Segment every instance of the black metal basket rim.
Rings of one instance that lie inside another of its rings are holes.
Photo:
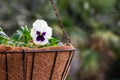
[[[4,52],[0,52],[0,54],[9,53],[13,54],[12,53],[14,54],[15,53],[44,53],[51,52],[49,53],[54,52],[62,52],[75,51],[77,49],[75,48],[71,49],[67,49],[63,50],[28,50],[16,51]]]

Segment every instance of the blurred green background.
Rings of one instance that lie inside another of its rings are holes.
[[[57,6],[63,21],[65,28],[77,50],[72,63],[71,65],[71,69],[68,77],[67,80],[120,80],[120,28],[120,0],[55,0]],[[9,36],[15,32],[15,30],[24,25],[32,26],[32,23],[37,19],[43,19],[47,21],[49,25],[53,28],[54,33],[53,35],[58,37],[61,38],[62,33],[60,29],[59,28],[55,15],[49,0],[0,0],[0,25],[6,32]]]

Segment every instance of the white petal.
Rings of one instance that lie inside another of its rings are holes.
[[[45,34],[46,38],[50,39],[52,36],[52,28],[48,26],[48,28],[47,26],[44,30],[45,33],[46,31],[46,36]]]
[[[44,28],[48,26],[46,21],[42,20],[38,20],[40,19],[36,20],[33,24],[33,27],[34,29],[40,31],[41,33],[44,29]]]
[[[37,36],[36,31],[33,27],[31,30],[30,36],[31,35],[32,38],[35,38]]]
[[[43,42],[35,40],[37,39],[35,38],[34,37],[33,41],[35,44],[40,45],[44,45],[48,43],[48,39],[46,37],[45,40]]]

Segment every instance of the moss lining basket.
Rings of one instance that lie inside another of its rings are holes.
[[[57,10],[56,6],[53,0],[50,0],[53,7],[55,13],[58,19],[59,24],[63,31],[64,41],[65,39],[66,44],[65,44],[61,46],[57,46],[53,47],[54,46],[42,48],[33,48],[19,47],[3,45],[0,45],[0,80],[65,80],[69,70],[70,66],[70,64],[72,60],[74,54],[75,48],[71,45],[70,40],[67,35],[65,31],[64,32],[64,27],[59,14]]]

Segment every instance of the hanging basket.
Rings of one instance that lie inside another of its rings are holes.
[[[56,7],[54,2],[52,1],[54,0],[50,0],[56,15],[58,20],[59,24],[63,31],[63,36],[66,43],[67,44],[65,44],[61,46],[50,47],[40,48],[34,48],[18,47],[12,46],[0,45],[0,80],[65,80],[69,70],[72,59],[74,54],[75,48],[71,45],[70,40],[67,35],[65,31],[64,32],[64,27],[59,14]]]
[[[21,47],[15,47],[0,45],[0,80],[65,80],[66,77],[69,70],[69,67],[75,50],[72,45],[68,44],[66,44],[63,46],[49,47],[37,49],[38,48],[34,49]]]

